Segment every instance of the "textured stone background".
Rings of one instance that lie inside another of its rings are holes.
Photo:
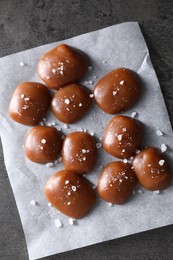
[[[134,0],[92,0],[30,0],[26,1],[18,0],[0,0],[0,57],[16,52],[24,50],[44,44],[60,40],[122,22],[129,21],[138,21],[144,35],[150,51],[153,64],[157,73],[165,99],[172,123],[173,123],[173,0],[148,0],[144,1]],[[138,234],[77,250],[45,258],[45,260],[107,260],[165,260],[169,260],[173,259],[173,225],[170,226]],[[8,179],[3,160],[2,148],[0,144],[0,260],[28,260],[24,236],[20,222],[14,199]]]

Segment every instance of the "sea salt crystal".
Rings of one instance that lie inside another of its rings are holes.
[[[70,205],[71,203],[72,202],[67,202],[67,205]]]
[[[58,228],[62,227],[63,224],[62,223],[60,219],[56,218],[54,221],[55,226]]]
[[[125,126],[123,129],[122,127],[122,131],[125,132],[127,132],[125,131],[127,130]]]
[[[68,129],[70,127],[66,124],[64,124],[63,127],[64,129]]]
[[[135,153],[138,154],[140,153],[140,150],[136,149]]]
[[[93,136],[94,136],[95,133],[94,132],[90,132],[90,135]]]
[[[42,139],[41,142],[41,143],[45,144],[46,143],[46,139]]]
[[[65,184],[69,184],[69,180],[67,180],[66,179]]]
[[[83,157],[83,161],[86,161],[86,157]]]
[[[127,159],[124,159],[123,162],[126,163],[128,162]]]
[[[69,218],[69,223],[70,225],[74,225],[75,223],[75,219],[73,218]]]
[[[143,192],[143,191],[139,189],[138,192],[140,194],[144,193]]]
[[[161,192],[158,190],[157,190],[153,191],[154,196],[155,195],[157,195]]]
[[[48,167],[48,168],[53,166],[53,163],[46,163],[46,167]]]
[[[117,91],[114,91],[112,92],[114,96],[115,95],[117,94]]]
[[[96,148],[99,149],[103,146],[102,145],[101,143],[96,143]]]
[[[162,136],[163,135],[162,130],[161,132],[158,128],[156,131],[156,133],[158,136]]]
[[[52,69],[52,73],[56,74],[54,73],[56,73],[56,69]]]
[[[137,112],[133,112],[132,111],[131,116],[133,119],[136,115],[137,117]]]
[[[82,107],[82,103],[79,103],[79,107]]]
[[[24,94],[21,94],[21,98],[24,98]]]
[[[34,206],[37,204],[35,200],[31,200],[30,203],[33,207]]]
[[[117,136],[118,140],[121,141],[122,140],[122,136],[124,135],[120,134],[118,135]]]
[[[161,144],[161,150],[163,154],[167,149],[167,148],[166,144]]]
[[[92,85],[94,82],[95,81],[89,80],[88,83],[90,85]]]
[[[84,149],[82,149],[82,153],[85,153],[88,152]]]
[[[50,207],[53,205],[50,203],[48,203],[47,206]]]
[[[160,160],[159,163],[160,166],[163,166],[165,162],[165,160]]]
[[[91,99],[92,98],[94,97],[94,94],[91,94],[89,95]]]
[[[69,99],[65,99],[64,103],[66,104],[70,104],[70,100]]]
[[[25,64],[24,63],[24,62],[21,61],[19,64],[22,68]]]
[[[72,186],[72,190],[75,191],[76,191],[76,186]]]

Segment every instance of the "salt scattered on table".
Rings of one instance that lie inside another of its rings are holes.
[[[62,227],[63,224],[60,219],[56,218],[54,221],[55,226],[58,228]]]

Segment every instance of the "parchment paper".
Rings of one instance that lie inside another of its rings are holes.
[[[154,195],[152,192],[146,191],[139,193],[138,190],[144,189],[137,187],[136,192],[128,202],[121,206],[116,206],[110,207],[109,204],[98,199],[96,207],[85,217],[77,221],[75,225],[70,225],[67,217],[48,206],[43,191],[44,185],[50,176],[57,171],[64,168],[60,163],[54,167],[48,168],[44,165],[35,164],[25,158],[24,153],[23,146],[26,134],[30,127],[25,126],[15,123],[10,119],[7,111],[12,93],[17,85],[23,81],[40,81],[36,73],[37,64],[42,54],[43,54],[61,42],[46,45],[8,56],[0,59],[0,132],[2,140],[4,153],[5,163],[16,201],[25,235],[30,259],[34,259],[112,239],[147,230],[159,227],[173,223],[173,190],[172,186],[158,195]],[[145,126],[145,137],[143,141],[143,146],[149,145],[160,147],[163,143],[168,145],[168,149],[166,153],[169,157],[173,157],[173,134],[167,112],[155,72],[151,63],[147,47],[137,22],[131,22],[113,26],[100,30],[75,37],[70,39],[62,41],[82,50],[89,55],[92,68],[82,82],[83,84],[87,81],[96,81],[112,69],[119,67],[126,67],[138,72],[143,82],[143,93],[141,99],[132,109],[128,110],[125,114],[130,116],[133,111],[138,113],[137,119],[143,122]],[[49,113],[45,124],[56,122],[56,127],[61,128],[63,133],[66,134],[77,130],[81,127],[89,132],[94,132],[98,142],[103,133],[104,127],[112,116],[106,114],[98,109],[96,105],[94,105],[83,119],[67,128],[64,124],[59,122]],[[110,156],[101,148],[98,151],[98,160],[95,169],[86,177],[96,184],[100,167],[116,159]],[[54,218],[59,218],[63,224],[62,228],[57,228],[54,223]],[[155,133],[158,128],[163,132],[163,136],[159,136]],[[30,204],[31,199],[37,202],[35,206]],[[24,66],[20,66],[20,62],[24,62]],[[94,89],[92,84],[87,87]]]

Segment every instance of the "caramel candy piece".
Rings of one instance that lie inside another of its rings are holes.
[[[96,145],[95,141],[92,136],[87,133],[81,132],[74,132],[68,135],[67,135],[64,141],[62,151],[62,159],[65,169],[76,173],[81,174],[88,172],[92,170],[96,162],[96,157],[97,153],[96,149]]]
[[[133,164],[134,170],[135,172],[139,182],[145,189],[153,191],[158,190],[162,190],[166,188],[170,185],[172,177],[171,170],[169,165],[166,159],[160,151],[156,148],[150,147],[152,148],[148,148],[144,149],[138,154],[134,157]]]
[[[41,79],[51,88],[57,90],[66,85],[73,82],[78,81],[84,76],[87,71],[88,67],[88,62],[87,58],[85,54],[79,50],[73,47],[69,46],[65,44],[61,44],[43,55],[39,62],[38,67],[38,74]]]
[[[45,116],[50,104],[51,97],[50,93],[48,89],[45,85],[35,82],[24,82],[19,85],[16,88],[13,94],[9,107],[9,114],[12,119],[17,122],[21,124],[32,126],[36,125],[41,119]]]
[[[72,218],[80,218],[87,214],[91,209],[94,205],[96,201],[96,196],[95,192],[90,184],[85,178],[74,173],[64,170],[56,173],[50,178],[45,186],[45,193],[48,200],[51,204],[61,212],[66,215]]]
[[[106,165],[104,169],[102,171],[99,177],[97,187],[98,193],[102,199],[111,203],[116,204],[122,204],[127,201],[130,196],[132,193],[137,181],[136,177],[131,165],[128,163],[124,163],[120,161],[115,161],[117,162],[112,162]]]
[[[60,153],[61,149],[61,137],[58,131],[54,128],[46,126],[34,126],[29,132],[26,138],[25,145],[25,153],[29,160],[30,160],[37,163],[45,163],[52,162],[57,159]]]
[[[105,129],[103,140],[103,148],[110,154],[116,157],[121,158],[128,158],[133,155],[141,143],[143,135],[143,131],[142,124],[138,121],[134,119],[124,116],[120,115],[122,116],[116,116],[111,119]]]
[[[99,107],[105,112],[111,114],[115,114],[126,110],[134,104],[138,99],[141,93],[141,88],[139,80],[136,73],[128,69],[124,68],[119,68],[112,71],[99,80],[95,86],[94,93],[95,99]]]
[[[82,86],[76,83],[75,83],[68,85],[61,89],[57,91],[57,92],[54,96],[51,103],[51,109],[56,118],[65,123],[73,123],[79,119],[85,114],[92,102],[92,100],[89,95],[90,95],[89,91],[88,91]]]

